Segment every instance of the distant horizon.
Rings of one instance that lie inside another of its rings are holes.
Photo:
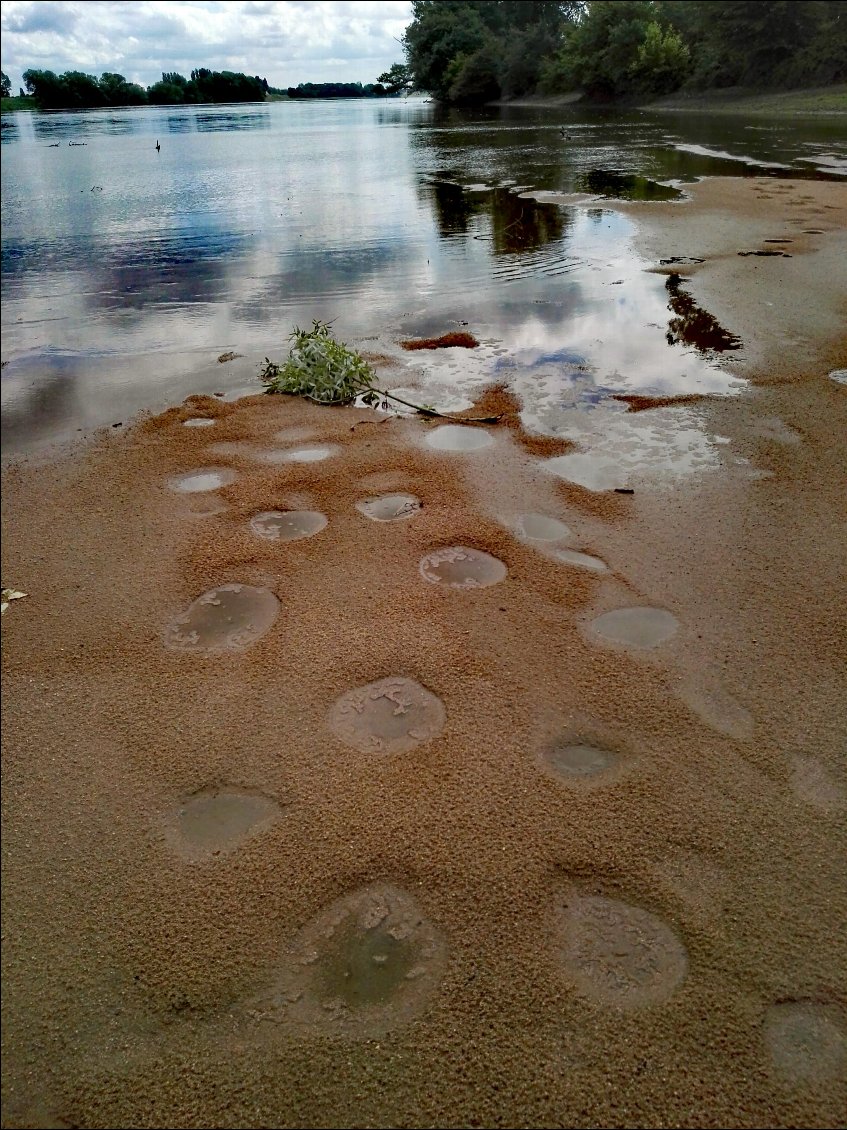
[[[10,79],[13,96],[23,87],[23,72],[29,69],[51,70],[58,74],[74,70],[99,77],[105,72],[116,72],[145,89],[160,80],[163,72],[176,71],[188,77],[193,69],[227,70],[267,79],[268,85],[284,91],[301,83],[353,82],[372,83],[395,62],[405,60],[400,38],[413,17],[409,0],[276,0],[272,2],[193,0],[139,0],[131,5],[114,0],[73,0],[37,3],[32,0],[4,0],[0,6],[0,65]]]

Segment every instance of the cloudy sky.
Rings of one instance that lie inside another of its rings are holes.
[[[145,86],[159,80],[162,71],[176,70],[185,74],[202,65],[217,70],[228,69],[266,77],[272,86],[283,87],[309,81],[373,81],[394,62],[404,60],[398,40],[411,19],[411,4],[405,0],[370,0],[366,2],[337,2],[333,0],[26,0],[4,0],[0,5],[2,70],[9,76],[16,94],[24,69],[79,70],[97,75],[111,70]]]

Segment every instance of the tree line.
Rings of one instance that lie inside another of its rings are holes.
[[[177,72],[164,72],[160,81],[146,88],[127,81],[123,75],[106,71],[99,78],[79,71],[69,71],[59,75],[49,70],[30,69],[24,72],[21,95],[31,97],[38,109],[71,109],[154,104],[161,105],[220,102],[227,103],[263,101],[270,90],[266,79],[228,71],[217,72],[206,68],[192,70],[189,80]],[[4,98],[11,94],[11,85],[7,75],[2,74],[2,90]]]
[[[413,20],[403,35],[406,64],[395,64],[381,81],[393,76],[396,85],[428,93],[443,103],[470,104],[537,93],[556,94],[579,89],[595,99],[622,99],[666,94],[684,88],[699,91],[738,85],[780,89],[847,81],[847,2],[838,0],[563,0],[412,0]]]

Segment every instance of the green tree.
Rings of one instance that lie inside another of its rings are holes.
[[[5,72],[0,71],[0,94],[3,97],[11,97],[11,81]]]
[[[378,76],[377,82],[383,85],[387,94],[395,94],[410,90],[412,86],[412,76],[408,66],[401,63],[394,63],[388,71]]]

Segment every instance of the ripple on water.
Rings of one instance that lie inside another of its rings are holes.
[[[195,794],[185,800],[169,822],[169,837],[178,853],[191,857],[217,856],[232,850],[246,840],[274,822],[280,814],[279,805],[269,797],[233,789],[212,789]]]
[[[322,531],[328,525],[328,520],[324,514],[316,511],[273,511],[256,514],[250,521],[250,527],[255,534],[267,540],[292,541],[310,537]]]
[[[239,584],[225,584],[203,594],[169,625],[165,634],[165,646],[174,650],[195,652],[240,651],[252,645],[272,627],[279,610],[279,601],[269,589]]]
[[[565,898],[556,909],[560,959],[580,992],[600,1004],[629,1009],[646,1007],[667,1000],[685,979],[688,967],[686,950],[671,928],[658,917],[639,907],[605,897],[573,895]]]
[[[356,508],[363,514],[371,520],[383,522],[395,521],[410,518],[420,511],[422,504],[420,500],[414,496],[406,494],[389,494],[384,496],[365,499],[356,502]]]
[[[645,607],[630,607],[612,610],[592,620],[589,626],[592,633],[604,640],[613,643],[622,644],[642,649],[654,648],[671,638],[677,630],[679,621],[664,609]]]
[[[286,955],[282,969],[274,985],[251,1004],[251,1015],[278,1025],[323,1030],[349,1038],[372,1038],[406,1023],[422,1012],[441,982],[446,964],[446,945],[439,931],[426,919],[415,900],[404,890],[384,884],[375,884],[335,900],[302,929]]]
[[[223,486],[231,484],[237,477],[237,472],[228,468],[210,467],[171,477],[168,481],[168,485],[171,490],[181,493],[195,493],[215,490]]]
[[[502,581],[507,576],[507,568],[503,562],[485,552],[462,546],[451,546],[432,552],[420,560],[419,570],[422,576],[428,582],[456,589],[474,589],[491,586]]]
[[[331,708],[328,718],[329,728],[342,742],[363,752],[406,752],[435,737],[444,727],[446,716],[442,701],[414,680],[401,677],[388,677],[348,692],[340,697]]]
[[[490,446],[494,443],[493,437],[487,432],[473,426],[453,425],[442,425],[432,430],[426,437],[426,443],[431,447],[437,450],[451,452],[469,452],[478,451]]]
[[[818,1082],[843,1078],[847,1063],[847,1041],[841,1016],[836,1007],[810,1000],[794,1000],[777,1003],[769,1008],[764,1021],[764,1042],[774,1067],[791,1082]]]

